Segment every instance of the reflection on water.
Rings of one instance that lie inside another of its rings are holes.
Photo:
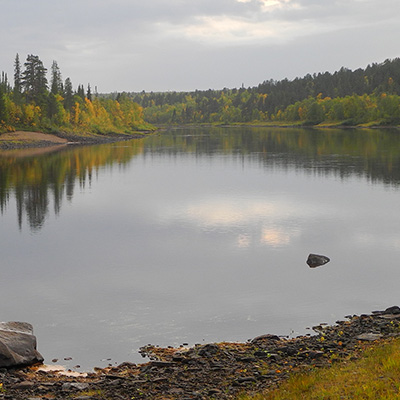
[[[137,140],[131,142],[129,146],[108,146],[70,147],[59,146],[51,148],[39,149],[39,153],[35,150],[21,150],[3,151],[0,155],[0,204],[2,213],[6,209],[10,196],[10,192],[15,195],[19,226],[22,227],[23,214],[25,214],[29,225],[33,231],[42,228],[48,215],[50,202],[52,201],[55,215],[59,213],[64,197],[67,201],[72,199],[76,186],[83,188],[86,184],[90,185],[94,174],[98,173],[100,167],[116,165],[122,166],[143,150],[143,141]]]
[[[0,155],[0,231],[2,259],[0,270],[0,300],[4,305],[2,320],[27,320],[33,324],[39,341],[39,350],[47,359],[73,357],[71,366],[79,364],[86,368],[101,364],[100,360],[111,358],[112,362],[137,361],[137,347],[149,343],[168,345],[224,340],[244,340],[265,333],[287,334],[303,332],[311,324],[334,321],[348,314],[383,309],[396,303],[400,244],[398,202],[400,175],[400,144],[397,130],[331,130],[224,128],[205,129],[181,129],[123,143],[88,147],[67,147],[33,157],[14,153]],[[327,254],[332,260],[325,268],[311,270],[305,263],[308,253]]]
[[[400,142],[398,138],[399,132],[387,130],[357,130],[263,129],[240,128],[232,129],[217,128],[210,130],[181,130],[145,140],[137,140],[119,145],[108,145],[73,148],[55,148],[51,154],[33,153],[28,150],[26,154],[20,151],[3,152],[0,156],[0,205],[2,213],[6,209],[10,193],[14,193],[18,212],[18,223],[21,228],[24,213],[31,229],[36,230],[42,227],[49,212],[49,206],[51,197],[55,214],[59,213],[63,198],[71,200],[76,186],[82,187],[91,183],[92,177],[101,167],[117,165],[121,166],[127,164],[135,155],[142,154],[153,156],[157,154],[176,157],[184,155],[203,157],[219,153],[239,159],[247,159],[268,169],[278,168],[282,170],[299,169],[311,174],[340,176],[342,178],[353,176],[363,176],[372,182],[379,181],[389,185],[397,186],[400,181]],[[266,204],[248,204],[247,211],[239,204],[227,204],[225,199],[214,204],[195,205],[187,211],[188,217],[201,219],[204,224],[235,223],[244,218],[258,218],[258,210],[263,215],[270,213],[276,214],[277,210]],[[285,236],[276,232],[272,236],[281,237],[286,242]],[[281,204],[279,212],[283,212]],[[270,232],[263,236],[271,236]]]

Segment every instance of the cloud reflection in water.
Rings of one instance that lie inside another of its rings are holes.
[[[234,245],[239,248],[247,248],[253,245],[270,246],[275,247],[288,246],[294,238],[301,235],[300,221],[307,217],[312,212],[315,216],[315,207],[312,211],[283,200],[273,201],[256,198],[248,198],[234,199],[227,197],[223,198],[204,199],[185,204],[173,209],[165,210],[162,217],[168,223],[178,220],[182,223],[194,225],[200,230],[207,232],[213,231],[234,233]]]

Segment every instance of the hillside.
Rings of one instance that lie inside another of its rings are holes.
[[[328,72],[305,76],[291,81],[286,79],[279,81],[267,80],[255,87],[248,88],[213,90],[188,92],[138,93],[123,93],[144,108],[144,120],[156,124],[207,123],[280,122],[291,122],[313,125],[325,122],[336,124],[354,125],[371,123],[397,125],[400,121],[400,58],[395,59],[369,65],[364,69],[351,70],[344,67],[332,74]],[[105,97],[117,99],[121,94],[114,93]]]

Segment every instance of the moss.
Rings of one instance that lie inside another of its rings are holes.
[[[353,361],[349,360],[335,364],[327,368],[315,369],[310,372],[293,374],[289,379],[278,388],[269,392],[252,396],[242,395],[239,400],[269,400],[302,399],[318,400],[327,399],[333,400],[346,399],[362,400],[369,399],[400,399],[400,339],[394,339],[366,350],[360,359]]]

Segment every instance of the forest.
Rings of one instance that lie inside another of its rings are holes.
[[[47,70],[38,56],[34,55],[28,55],[25,62],[22,66],[17,53],[14,64],[14,75],[12,84],[4,71],[0,77],[0,132],[11,131],[18,129],[29,130],[41,130],[47,132],[55,132],[60,131],[78,133],[94,133],[98,134],[117,133],[130,133],[140,130],[152,129],[150,125],[144,122],[143,109],[128,96],[122,95],[116,100],[100,98],[96,92],[93,94],[89,83],[86,90],[83,85],[79,85],[75,91],[69,77],[63,81],[60,69],[56,61],[53,61],[50,72],[50,83],[47,78]]]
[[[292,123],[302,125],[314,125],[324,123],[335,125],[358,125],[362,124],[395,125],[400,124],[400,57],[392,60],[386,60],[382,63],[369,65],[364,69],[351,70],[344,67],[333,73],[325,72],[294,79],[290,81],[286,79],[279,81],[269,80],[251,88],[228,89],[187,92],[145,93],[126,93],[128,97],[143,107],[145,120],[154,124],[217,123],[227,124],[232,123],[266,122],[276,124]],[[107,96],[109,98],[117,98],[120,94],[115,93]]]
[[[353,71],[343,67],[338,71],[313,74],[291,80],[267,80],[255,87],[185,92],[131,92],[100,94],[95,90],[93,94],[89,84],[86,89],[81,84],[74,90],[70,77],[63,81],[57,62],[53,61],[50,72],[50,83],[47,79],[47,70],[38,56],[28,55],[26,61],[22,67],[17,53],[14,64],[14,75],[12,84],[4,72],[0,76],[0,132],[21,129],[41,130],[49,132],[63,131],[81,133],[89,132],[101,134],[112,133],[130,133],[136,130],[152,129],[152,125],[196,124],[207,123],[217,124],[256,123],[279,125],[299,125],[310,126],[326,124],[336,126],[355,126],[366,125],[394,126],[400,124],[400,58],[373,64]]]

